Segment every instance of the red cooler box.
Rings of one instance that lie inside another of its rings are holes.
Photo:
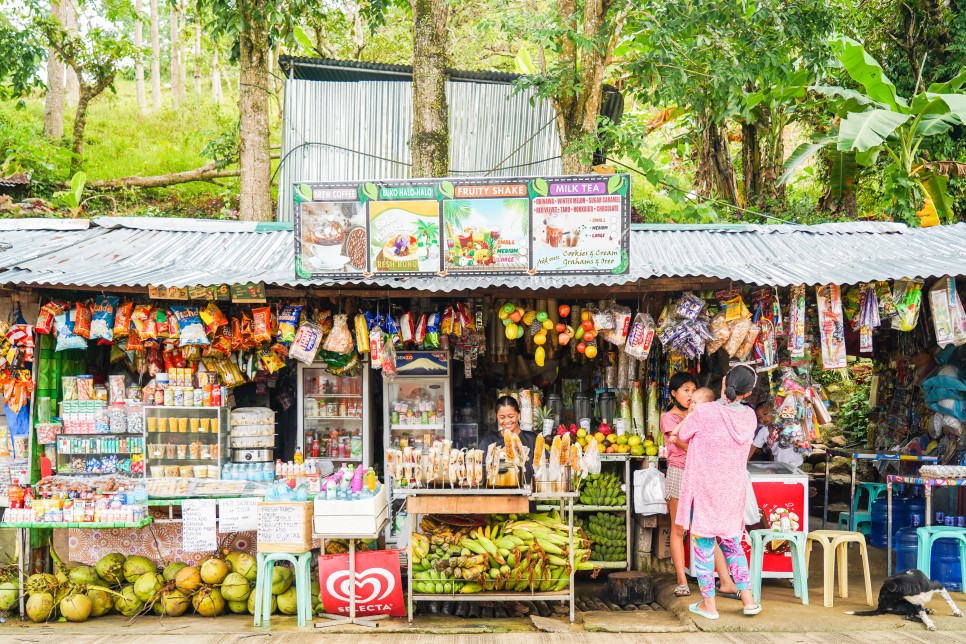
[[[771,462],[750,462],[748,466],[757,503],[766,525],[786,530],[790,527],[802,532],[808,532],[808,476],[797,468],[785,463]],[[763,578],[792,578],[792,565],[788,543],[781,541],[766,542],[763,566]],[[686,562],[689,576],[695,576],[690,536],[686,534]],[[746,557],[750,560],[750,543],[746,532],[743,536],[743,545]]]

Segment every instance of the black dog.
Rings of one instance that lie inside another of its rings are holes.
[[[858,612],[848,610],[847,614],[862,616],[869,616],[885,614],[893,614],[903,616],[912,621],[922,621],[930,631],[936,630],[936,626],[929,616],[932,611],[924,607],[931,600],[934,593],[939,593],[945,600],[956,617],[963,617],[963,613],[957,607],[942,584],[930,580],[921,570],[911,569],[899,573],[885,580],[879,594],[878,606],[875,610]]]

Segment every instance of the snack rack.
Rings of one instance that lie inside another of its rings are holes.
[[[144,410],[147,471],[150,478],[221,478],[221,466],[227,454],[225,437],[228,432],[228,407],[203,407],[146,406]]]
[[[68,400],[63,403],[63,420],[62,431],[55,436],[57,474],[76,476],[96,476],[118,474],[138,478],[144,476],[145,443],[143,418],[140,403],[107,405],[103,400]]]

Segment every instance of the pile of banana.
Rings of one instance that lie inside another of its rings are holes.
[[[490,515],[485,525],[474,528],[450,525],[435,517],[426,517],[420,524],[423,534],[413,534],[411,563],[415,592],[425,594],[476,593],[485,591],[536,592],[562,591],[568,587],[571,573],[568,526],[561,522],[558,513],[510,515]],[[573,570],[595,570],[595,565],[588,563],[590,557],[589,540],[574,531]]]
[[[626,504],[626,498],[620,478],[614,474],[608,473],[591,474],[580,484],[580,504],[600,506],[621,506]]]
[[[591,541],[591,553],[593,560],[610,562],[626,560],[626,530],[625,515],[619,514],[597,513],[588,517],[585,530]]]

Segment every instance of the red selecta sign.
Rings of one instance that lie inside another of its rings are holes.
[[[355,590],[356,614],[360,616],[382,615],[407,616],[402,585],[398,549],[356,553]],[[349,554],[336,555],[320,555],[319,562],[321,599],[327,614],[349,615],[350,594],[352,590],[349,567]]]

